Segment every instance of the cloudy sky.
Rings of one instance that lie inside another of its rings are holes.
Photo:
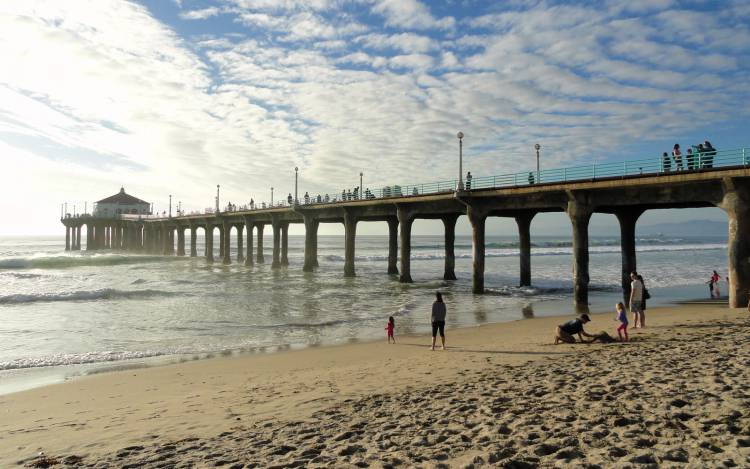
[[[564,2],[539,0],[476,1],[362,0],[166,0],[144,1],[7,0],[0,3],[0,182],[6,213],[18,222],[0,224],[0,234],[62,233],[58,220],[62,202],[81,206],[117,192],[121,187],[165,210],[170,193],[188,209],[212,207],[216,184],[221,184],[223,201],[269,200],[272,185],[278,198],[293,191],[294,167],[299,166],[301,191],[332,193],[357,185],[360,170],[368,187],[454,179],[457,172],[457,130],[465,132],[465,168],[477,176],[524,171],[534,167],[533,144],[542,144],[542,168],[652,157],[670,149],[676,141],[684,146],[708,139],[721,149],[748,146],[750,3],[745,0],[704,1],[650,0]],[[669,219],[724,217],[718,209],[667,214]],[[561,223],[553,216],[539,225]]]

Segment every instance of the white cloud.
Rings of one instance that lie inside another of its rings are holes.
[[[400,33],[391,35],[379,34],[370,34],[358,37],[356,41],[367,47],[381,50],[390,48],[399,50],[405,53],[424,53],[429,52],[438,48],[438,44],[432,39],[428,37],[411,33]]]
[[[220,11],[217,7],[209,7],[204,9],[185,11],[180,13],[180,18],[188,20],[201,20],[218,15]]]
[[[401,27],[411,29],[426,29],[430,28],[445,29],[453,28],[455,24],[455,19],[451,17],[446,17],[439,19],[434,17],[426,6],[417,0],[377,0],[371,10],[375,13],[386,17],[386,25],[394,27]]]

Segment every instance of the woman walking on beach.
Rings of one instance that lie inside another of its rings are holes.
[[[616,306],[616,320],[619,324],[616,330],[620,341],[626,341],[630,340],[628,338],[627,327],[628,325],[627,312],[623,303],[619,301]],[[624,335],[624,340],[623,339],[623,333]]]
[[[385,328],[387,332],[387,339],[389,344],[391,343],[391,339],[392,339],[394,344],[396,343],[394,335],[395,323],[393,316],[389,316],[388,322]]]
[[[442,345],[442,349],[445,350],[445,333],[444,333],[446,313],[447,313],[446,306],[443,301],[442,294],[438,291],[436,294],[436,299],[432,306],[431,320],[432,330],[432,350],[435,351],[436,337],[438,332],[440,333]]]
[[[712,296],[716,298],[720,298],[720,290],[719,286],[720,278],[719,274],[714,270],[710,280],[710,284],[712,287]]]

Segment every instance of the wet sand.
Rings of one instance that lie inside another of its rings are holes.
[[[485,465],[511,467],[747,467],[750,463],[750,346],[748,312],[714,305],[688,305],[649,310],[646,330],[631,330],[631,343],[551,345],[554,326],[569,318],[540,318],[448,331],[448,350],[430,352],[427,337],[400,337],[396,346],[378,342],[318,348],[260,356],[227,357],[153,368],[107,373],[0,397],[0,467],[53,463],[58,467],[299,467],[480,467]],[[594,316],[586,330],[615,332],[614,312]]]

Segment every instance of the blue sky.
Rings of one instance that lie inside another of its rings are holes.
[[[389,0],[242,0],[194,1],[188,0],[67,2],[16,1],[0,4],[0,151],[5,165],[0,181],[6,200],[21,200],[7,209],[25,222],[0,228],[0,234],[57,233],[60,202],[82,205],[115,193],[121,187],[165,210],[170,192],[189,209],[211,207],[216,183],[222,185],[223,199],[239,203],[269,199],[272,185],[278,197],[293,190],[293,167],[300,167],[300,189],[314,193],[336,192],[356,185],[361,170],[369,187],[451,179],[456,176],[457,130],[465,132],[465,167],[476,176],[523,171],[534,167],[533,144],[542,144],[542,168],[657,156],[677,142],[684,146],[709,139],[720,149],[748,145],[748,51],[750,47],[750,2],[737,0],[711,1],[646,0],[569,2],[516,0],[502,2]],[[719,209],[647,214],[643,222],[695,218],[724,219]],[[552,216],[534,222],[537,228],[567,230],[564,219]]]

